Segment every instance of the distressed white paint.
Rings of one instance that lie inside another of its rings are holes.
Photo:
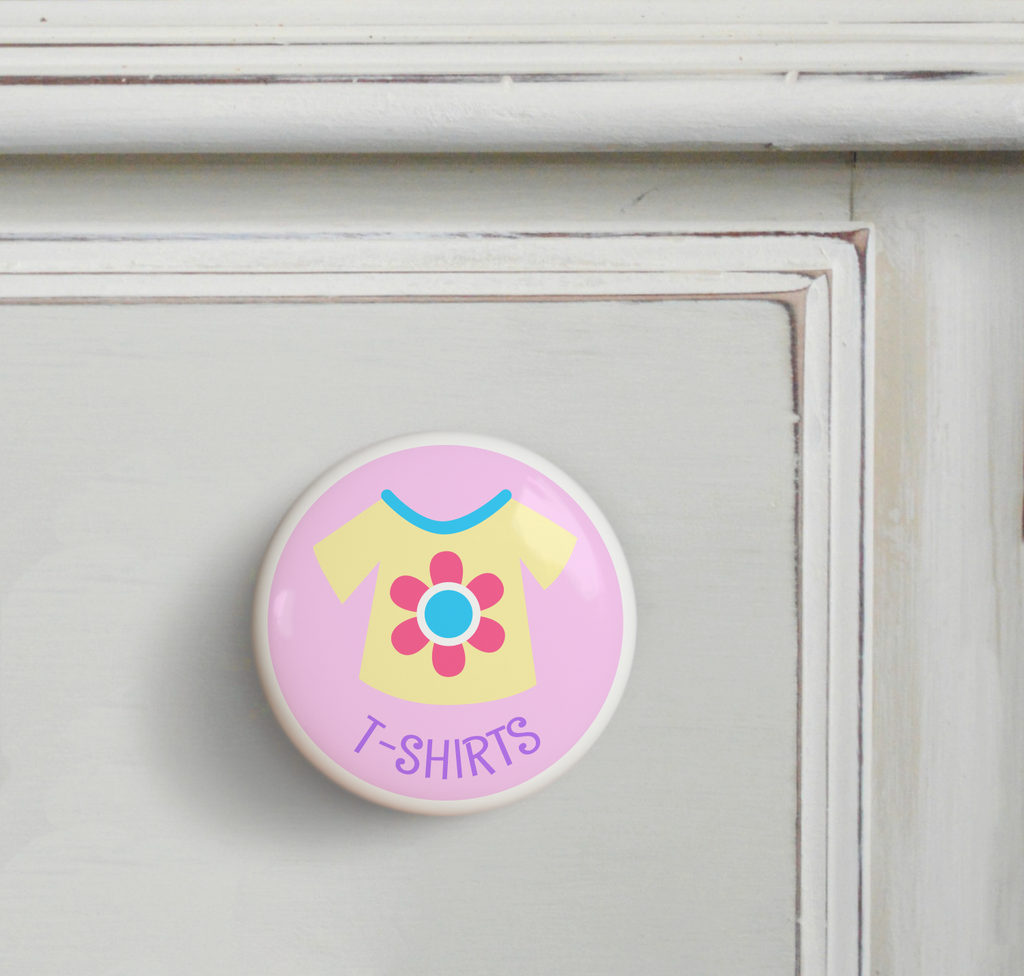
[[[378,229],[406,222],[420,229],[560,226],[669,227],[685,222],[873,221],[880,244],[878,288],[878,413],[874,831],[872,910],[873,973],[889,976],[1016,976],[1024,970],[1024,733],[1019,517],[1024,445],[1024,363],[1019,228],[1024,226],[1024,167],[1019,157],[973,155],[894,158],[870,155],[623,155],[613,156],[394,158],[105,158],[0,160],[0,211],[6,231],[102,233],[112,222],[131,229],[280,231]],[[317,875],[310,838],[324,835],[321,799],[296,766],[293,789],[316,807],[305,813],[279,793],[264,820],[253,819],[266,803],[244,804],[246,778],[202,779],[208,770],[231,768],[216,754],[196,771],[194,805],[214,799],[238,832],[281,852],[277,870],[249,866],[249,874],[300,898],[303,854],[308,878]],[[634,848],[595,862],[595,847],[554,851],[559,890],[621,891],[635,902],[650,887],[653,861]],[[208,865],[201,875],[208,896],[196,899],[196,916],[169,912],[194,939],[198,958],[224,938],[226,904],[256,909],[253,882],[228,891]],[[446,877],[436,852],[407,839],[388,845],[355,814],[362,843],[333,874],[343,878],[377,860],[387,886],[415,856]],[[37,552],[34,531],[49,520],[55,495],[42,491],[4,523],[5,553],[20,568]],[[359,971],[362,936],[392,947],[406,935],[353,905],[349,967]],[[559,448],[549,427],[538,426],[529,441],[562,458],[573,452],[573,471],[591,487],[605,477],[602,464],[571,443]],[[269,486],[261,510],[294,495],[319,469],[314,430],[289,482]],[[191,850],[159,871],[168,892],[189,886]],[[562,837],[557,803],[533,820],[536,836]],[[327,906],[305,917],[289,916],[297,930],[314,937],[329,922]],[[554,929],[547,929],[526,969],[567,963],[548,951]],[[103,422],[125,421],[99,383],[92,407]],[[1010,18],[1020,5],[971,3],[971,17]],[[1,816],[11,835],[21,837],[31,811],[8,805]],[[514,849],[524,863],[511,876],[527,881],[542,855],[536,847]],[[588,933],[597,903],[575,900],[569,918]],[[522,908],[531,917],[554,900],[528,885]],[[237,678],[214,661],[208,693],[213,697]],[[630,937],[642,947],[658,936],[655,922],[638,920]],[[254,971],[291,971],[270,946]],[[841,4],[844,16],[881,19],[877,6]],[[103,713],[77,725],[84,741],[101,733]],[[955,5],[928,2],[928,17],[957,19]],[[743,19],[751,7],[721,2],[712,9]],[[246,763],[250,739],[235,739],[230,756]],[[598,943],[617,963],[615,926]],[[18,477],[39,479],[40,462],[27,459]],[[241,582],[224,598],[244,614]],[[601,778],[588,775],[579,796],[601,788]],[[453,966],[471,965],[472,950],[461,947]],[[426,925],[422,907],[409,903],[407,917]],[[492,858],[487,871],[506,879],[510,871]],[[820,20],[835,18],[837,6],[819,3]],[[63,491],[69,480],[67,465],[53,491]],[[613,759],[624,758],[634,740],[628,737]],[[291,769],[281,752],[274,776]],[[781,7],[758,4],[763,20]],[[246,419],[244,401],[236,405],[239,428]],[[451,934],[446,915],[429,916]],[[569,875],[570,854],[579,854],[576,874]],[[387,966],[386,952],[364,966]]]
[[[857,215],[876,221],[879,239],[876,654],[875,659],[875,965],[878,973],[1015,976],[1024,966],[1024,644],[1021,526],[1024,438],[1024,279],[1020,273],[1024,241],[1024,168],[1019,158],[934,158],[914,161],[873,158],[858,161],[854,196]]]
[[[669,629],[658,646],[696,669],[683,684],[670,687],[671,698],[640,722],[641,742],[657,741],[663,757],[677,740],[696,767],[659,785],[657,778],[646,786],[670,803],[695,770],[703,768],[708,798],[718,797],[727,812],[726,823],[740,815],[737,834],[715,826],[695,781],[677,809],[659,810],[655,801],[629,815],[634,828],[657,834],[657,824],[674,824],[688,848],[698,846],[681,865],[686,872],[707,861],[706,867],[688,880],[675,877],[653,885],[661,906],[690,920],[692,933],[665,951],[637,947],[633,928],[623,942],[605,944],[604,955],[587,963],[588,971],[618,971],[629,956],[650,960],[647,968],[681,964],[724,972],[776,971],[787,952],[792,966],[794,917],[778,899],[799,877],[802,891],[801,954],[803,973],[837,975],[858,973],[863,842],[860,812],[860,686],[862,587],[862,519],[869,514],[861,505],[858,488],[865,463],[861,407],[864,325],[861,291],[865,285],[858,253],[850,243],[828,232],[782,235],[765,233],[734,237],[707,232],[581,236],[392,234],[370,238],[341,234],[318,236],[312,246],[300,235],[206,235],[194,241],[154,233],[129,235],[51,235],[51,240],[6,240],[0,247],[0,299],[6,302],[7,341],[16,354],[8,361],[23,379],[8,386],[14,392],[8,429],[25,471],[38,437],[61,412],[61,404],[109,390],[111,418],[84,436],[70,416],[62,417],[66,432],[43,435],[40,480],[33,492],[49,493],[54,472],[46,459],[75,457],[77,468],[95,468],[102,482],[63,519],[58,538],[65,546],[76,538],[84,547],[77,555],[64,547],[48,572],[39,564],[13,590],[5,610],[11,682],[5,684],[16,719],[8,722],[18,774],[13,807],[26,816],[26,802],[44,786],[66,797],[51,810],[64,831],[56,838],[73,890],[85,884],[101,902],[119,903],[138,881],[138,872],[115,872],[109,879],[97,874],[101,860],[110,855],[165,877],[173,844],[193,846],[204,865],[231,891],[239,885],[232,862],[206,846],[229,843],[224,818],[185,810],[175,792],[183,785],[146,786],[146,777],[168,765],[157,753],[147,757],[116,747],[116,741],[137,728],[138,691],[118,649],[127,650],[101,613],[85,641],[109,680],[119,673],[124,683],[124,712],[110,711],[106,725],[93,715],[79,725],[78,741],[90,744],[92,774],[100,781],[83,792],[102,805],[91,814],[69,796],[66,768],[57,785],[48,785],[48,767],[38,749],[42,743],[72,734],[59,717],[45,726],[14,703],[58,702],[68,695],[72,720],[86,704],[71,685],[63,692],[54,673],[73,663],[78,614],[42,612],[43,581],[53,577],[57,606],[65,606],[67,595],[83,586],[78,615],[92,603],[138,604],[126,625],[145,662],[160,670],[160,647],[184,652],[169,633],[190,625],[189,596],[178,575],[192,568],[198,552],[215,559],[219,523],[236,500],[277,470],[267,459],[294,452],[295,431],[274,414],[310,418],[310,435],[338,443],[338,425],[311,419],[332,402],[328,348],[358,362],[338,378],[348,412],[359,411],[360,395],[373,399],[377,385],[393,383],[394,354],[380,356],[378,334],[417,352],[411,363],[431,363],[440,352],[455,356],[466,376],[453,386],[454,375],[441,385],[453,392],[446,425],[479,417],[478,394],[487,388],[486,402],[509,401],[502,422],[523,436],[548,429],[565,381],[561,369],[550,376],[539,367],[544,360],[574,362],[583,349],[589,349],[601,388],[619,391],[603,398],[605,417],[588,437],[589,419],[579,416],[577,429],[548,432],[552,452],[563,454],[576,443],[574,455],[613,496],[614,471],[624,472],[619,459],[633,457],[628,470],[643,480],[632,487],[633,504],[611,502],[628,525],[644,511],[660,512],[659,494],[671,505],[632,542],[653,554],[668,544],[659,584],[647,575],[649,620],[655,622],[663,605]],[[786,619],[792,621],[793,473],[789,317],[772,294],[788,296],[805,337],[804,448],[801,461],[802,510],[801,603],[803,642],[800,872],[798,876],[791,820],[783,814],[796,789],[795,698],[788,698],[784,687],[796,676],[795,633],[790,629],[788,658],[785,650]],[[185,478],[161,460],[163,474],[137,468],[155,463],[151,451],[119,473],[102,475],[104,456],[119,453],[132,438],[135,379],[156,381],[164,365],[172,367],[168,378],[181,395],[145,414],[164,431],[159,442],[185,449],[198,425],[213,424],[211,437],[199,438],[205,452],[219,445],[235,459],[233,478],[219,467],[212,483],[201,465]],[[194,930],[187,959],[178,950],[162,958],[159,965],[241,965],[247,957],[238,940],[247,931],[244,917],[234,914],[228,926],[232,935],[217,944],[195,929],[196,918],[181,924]],[[78,841],[66,833],[89,820],[109,832],[125,827],[114,807],[128,784],[136,793],[127,810],[151,826],[161,821],[155,803],[171,818],[158,845],[150,835],[137,833],[118,856],[107,840],[89,835]],[[36,916],[31,898],[28,917],[13,900],[6,912],[23,959],[48,958],[66,943],[49,935],[48,921],[26,929],[26,918]],[[477,371],[488,358],[472,338],[491,319],[526,340],[525,360],[517,366],[516,343],[506,349],[507,362],[495,377]],[[7,873],[8,882],[20,897],[46,898],[49,857],[36,841]],[[218,405],[224,395],[252,404],[248,412],[263,420],[258,437],[233,442],[217,419],[237,414]],[[262,864],[264,873],[276,864],[317,886],[324,882],[307,867],[301,870],[294,857],[268,857],[267,842],[281,843],[280,827],[238,851]],[[375,423],[425,418],[433,399],[398,391]],[[57,913],[73,926],[90,917],[93,959],[109,959],[100,946],[109,914],[77,911],[67,902]],[[167,889],[168,903],[158,910],[171,918],[181,914],[180,895],[193,887],[194,857],[185,857],[185,874]],[[686,658],[685,647],[674,646],[680,628],[710,637],[715,659]],[[362,968],[370,972],[395,963],[379,956],[379,933],[355,940]],[[380,900],[388,888],[373,876],[355,874],[379,916],[392,919],[395,908]],[[170,516],[173,534],[152,536],[156,549],[138,546],[135,536],[150,509],[158,524]],[[378,435],[371,413],[358,422],[350,418],[341,442],[354,447]],[[728,755],[731,743],[753,758],[756,746],[783,750],[767,765],[745,768]],[[674,404],[679,456],[665,452],[665,432],[660,404]],[[267,897],[256,891],[253,904],[259,927],[282,933]],[[689,527],[678,540],[691,554],[673,552],[672,534],[665,535],[663,519],[677,511]],[[135,914],[135,928],[163,940],[149,900]],[[773,478],[781,490],[755,528],[739,513],[758,510]],[[43,666],[33,664],[33,633],[40,628],[55,643]],[[181,297],[261,301],[244,312],[236,305],[179,305]],[[73,571],[77,564],[103,582],[120,560],[125,572],[95,591]],[[310,325],[327,345],[304,367],[302,353]],[[81,675],[78,680],[111,709],[110,685]],[[197,386],[188,349],[200,354],[214,372]],[[724,871],[723,903],[698,880]],[[710,424],[701,407],[714,389],[723,410]],[[127,549],[88,570],[97,551],[115,543]],[[441,358],[427,372],[431,389],[451,370]],[[674,593],[693,594],[693,604],[674,596],[662,605],[654,594],[665,584]],[[348,886],[341,908],[348,917],[362,917]],[[601,774],[610,793],[621,792],[613,765]],[[203,803],[218,802],[201,782],[187,777]],[[783,419],[766,441],[760,425],[770,416]],[[777,651],[749,657],[774,632]],[[541,360],[529,353],[538,340],[528,336],[542,322]],[[736,608],[756,594],[757,613],[736,615]],[[751,498],[728,502],[733,491],[750,481]],[[98,499],[111,491],[120,498],[116,510],[107,510]],[[592,925],[600,915],[599,911],[574,915],[578,925]],[[214,594],[223,589],[206,569],[199,573]],[[711,706],[726,724],[715,734],[716,722],[702,717]],[[110,378],[94,389],[92,361]],[[770,464],[757,475],[749,465],[762,454]],[[214,714],[201,719],[228,734],[222,718]],[[287,357],[280,358],[289,334],[300,336]],[[256,508],[244,508],[246,521],[265,521]],[[323,945],[328,956],[341,944],[328,934]],[[206,609],[198,618],[219,627],[217,614]],[[584,384],[565,403],[577,404],[589,388]],[[126,764],[120,774],[110,768],[110,754]],[[301,296],[301,305],[282,307],[279,300]],[[731,446],[729,431],[743,432],[744,441]],[[180,758],[179,747],[167,739],[162,747]],[[285,383],[275,380],[275,369],[286,364]],[[189,699],[176,697],[176,709],[191,709]],[[767,831],[748,851],[752,831]],[[95,737],[101,724],[108,729],[104,745]],[[724,640],[723,633],[738,625],[737,637]],[[183,352],[175,352],[175,335],[186,343]],[[235,372],[232,357],[250,365]],[[614,885],[598,897],[615,899]],[[118,309],[118,300],[142,303]],[[772,537],[779,543],[771,550],[762,549]],[[70,578],[59,568],[70,559]],[[554,850],[533,863],[549,863]],[[558,945],[541,941],[557,957]],[[670,930],[652,929],[662,941]],[[302,372],[300,386],[287,378]],[[770,551],[773,562],[757,568]],[[479,969],[481,955],[465,971]],[[518,375],[519,388],[505,385]],[[727,451],[718,461],[716,444]],[[200,843],[196,829],[210,836]],[[736,872],[736,883],[729,887],[730,872]],[[183,599],[164,603],[175,592]],[[126,356],[127,373],[117,365]],[[224,953],[238,954],[229,964]],[[246,802],[260,806],[255,794]],[[247,334],[256,346],[246,349]],[[45,304],[25,308],[34,299]],[[703,599],[695,595],[711,585]],[[164,719],[178,724],[172,712]],[[343,304],[309,304],[317,300]]]
[[[476,156],[451,154],[437,157],[151,157],[0,157],[0,208],[4,230],[26,238],[50,235],[103,234],[112,224],[135,235],[154,232],[181,235],[204,233],[292,234],[389,231],[397,228],[425,232],[541,231],[553,225],[571,229],[629,230],[639,225],[653,229],[728,221],[766,227],[785,213],[802,222],[837,222],[850,218],[850,157],[838,154],[786,155],[772,165],[757,166],[750,157],[710,154],[702,156],[609,154],[589,155]]]
[[[1024,17],[1013,3],[833,3],[760,0],[755,9],[736,3],[581,2],[497,4],[468,3],[327,3],[320,0],[242,4],[228,0],[128,2],[100,0],[9,0],[0,6],[0,152],[314,152],[414,152],[725,148],[951,147],[1010,148],[1024,146]]]

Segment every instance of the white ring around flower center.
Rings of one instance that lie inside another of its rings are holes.
[[[478,600],[471,590],[460,584],[452,582],[444,582],[430,587],[421,597],[418,603],[416,614],[418,624],[422,632],[430,641],[443,646],[454,646],[462,643],[472,636],[478,628],[481,617],[481,610]],[[425,616],[427,603],[433,595],[443,591],[455,591],[461,594],[469,601],[472,611],[472,617],[469,627],[460,634],[453,637],[442,637],[435,634],[427,625]]]

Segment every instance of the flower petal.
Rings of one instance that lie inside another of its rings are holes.
[[[475,577],[471,582],[467,584],[467,588],[475,595],[482,610],[488,609],[499,601],[503,595],[503,585],[496,575],[489,573],[485,573]]]
[[[472,646],[486,653],[492,653],[496,651],[503,645],[505,634],[503,627],[496,621],[491,618],[481,617],[478,628],[468,640]]]
[[[405,620],[395,627],[391,636],[391,641],[395,649],[404,656],[416,653],[428,643],[428,638],[422,633],[416,617]]]
[[[432,654],[432,663],[435,671],[440,675],[446,677],[453,677],[462,672],[465,664],[465,653],[463,644],[451,646],[441,645],[434,643]]]
[[[463,569],[462,562],[458,555],[449,551],[444,551],[436,554],[430,562],[430,574],[433,585],[445,582],[461,583],[463,575]]]
[[[402,609],[413,612],[417,611],[419,600],[428,588],[426,584],[413,576],[404,575],[395,579],[390,588],[390,595],[393,602]]]

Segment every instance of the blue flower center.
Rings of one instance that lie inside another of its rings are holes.
[[[468,598],[463,594],[455,590],[442,590],[430,597],[424,609],[424,617],[427,627],[437,636],[444,639],[454,638],[465,632],[471,625],[473,616],[473,608]]]

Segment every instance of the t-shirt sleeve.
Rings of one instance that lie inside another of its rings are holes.
[[[324,574],[341,602],[345,602],[352,593],[379,562],[381,545],[380,526],[385,506],[384,501],[379,501],[314,545],[314,553]]]
[[[516,506],[512,514],[511,529],[517,535],[520,545],[520,558],[544,590],[551,585],[561,573],[570,558],[576,542],[575,536],[557,524],[522,504],[510,502]]]

